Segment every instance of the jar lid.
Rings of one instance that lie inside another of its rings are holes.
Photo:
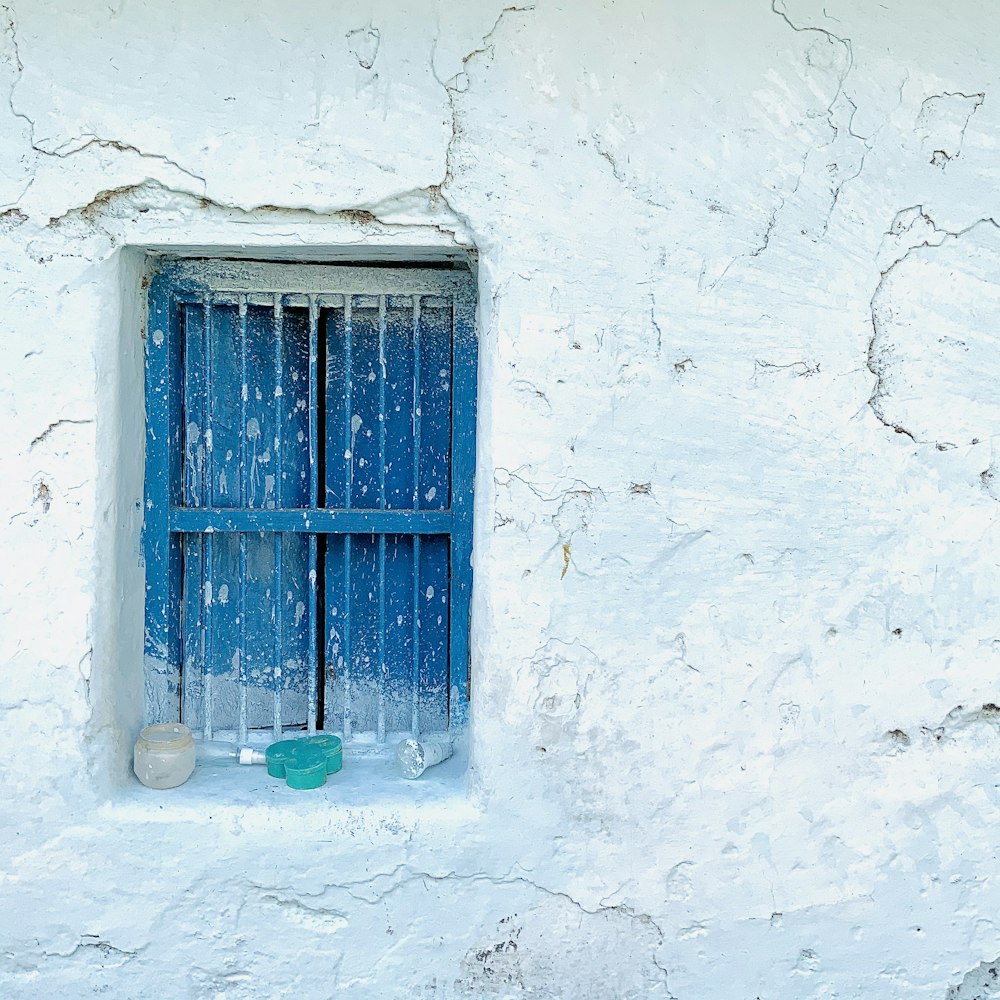
[[[298,742],[321,749],[325,756],[328,774],[336,773],[341,770],[343,759],[343,746],[340,738],[332,734],[317,734],[310,737],[301,738]]]
[[[305,740],[292,740],[276,742],[268,747],[266,752],[267,772],[273,777],[285,779],[289,787],[302,790],[317,788],[325,784],[328,772],[328,750],[321,745],[310,744]]]
[[[139,739],[154,745],[156,749],[180,749],[193,742],[192,730],[186,725],[179,723],[158,723],[145,727],[140,734]]]

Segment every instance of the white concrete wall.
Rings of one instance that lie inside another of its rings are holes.
[[[0,226],[0,416],[6,444],[0,452],[0,995],[5,997],[388,998],[967,998],[999,996],[989,963],[999,955],[1000,507],[1000,403],[999,6],[967,0],[733,0],[704,3],[390,3],[21,0],[0,10]],[[466,784],[381,785],[255,802],[216,784],[212,794],[141,795],[127,773],[141,693],[142,266],[146,248],[310,259],[435,254],[478,246],[482,323],[471,763]]]

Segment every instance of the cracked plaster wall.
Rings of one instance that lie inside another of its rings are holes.
[[[1000,609],[997,563],[996,393],[1000,11],[979,3],[717,2],[709,5],[373,3],[323,11],[303,0],[255,5],[48,0],[0,7],[0,296],[4,345],[0,517],[5,568],[0,577],[0,887],[0,993],[5,996],[394,997],[991,997],[1000,938],[996,851]],[[138,702],[141,248],[225,248],[253,255],[321,257],[440,253],[477,246],[483,324],[475,570],[473,729],[468,791],[452,808],[291,814],[225,810],[180,821],[118,809]]]

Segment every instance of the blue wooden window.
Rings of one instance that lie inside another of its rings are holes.
[[[463,270],[189,261],[164,264],[151,280],[146,355],[147,440],[145,517],[147,714],[153,719],[182,720],[207,734],[230,730],[242,741],[251,729],[321,729],[385,741],[387,733],[440,731],[463,723],[468,701],[468,650],[476,384],[475,292],[472,276]]]

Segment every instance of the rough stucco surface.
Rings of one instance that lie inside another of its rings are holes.
[[[577,998],[981,998],[996,996],[1000,633],[997,293],[1000,12],[990,4],[787,0],[676,5],[658,3],[406,4],[221,3],[42,2],[0,7],[0,324],[3,328],[0,623],[0,996],[13,997]],[[449,796],[411,806],[399,789],[346,807],[336,795],[269,806],[194,805],[179,792],[137,799],[127,771],[142,682],[138,500],[141,494],[141,246],[228,248],[259,256],[375,256],[381,248],[478,246],[482,319],[470,770]]]

